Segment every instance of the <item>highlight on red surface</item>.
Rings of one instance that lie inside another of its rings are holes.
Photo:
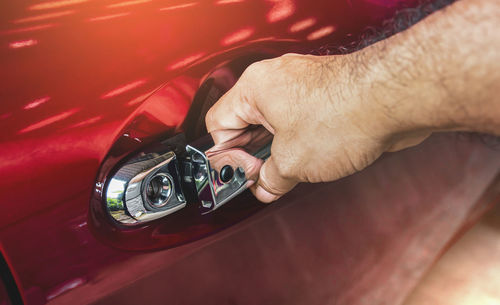
[[[27,133],[28,132],[39,129],[67,118],[71,116],[80,110],[79,108],[75,108],[53,116],[38,122],[30,125],[20,130],[18,133],[19,134]]]
[[[244,2],[244,0],[219,0],[214,3],[217,5],[222,5],[226,4],[239,3]]]
[[[47,102],[51,99],[49,96],[43,96],[45,97],[38,98],[25,105],[23,108],[25,110],[27,110],[35,108]]]
[[[34,39],[28,39],[26,40],[15,41],[10,43],[9,44],[9,48],[13,49],[17,49],[25,47],[33,46],[37,44],[38,44],[38,40]]]
[[[59,285],[51,291],[50,292],[47,296],[47,300],[51,300],[64,293],[70,290],[78,287],[81,286],[87,282],[85,278],[76,278],[67,281]]]
[[[270,10],[267,14],[266,18],[269,23],[272,23],[283,20],[289,17],[294,14],[295,10],[295,4],[293,0],[271,0],[270,2],[274,3],[271,9]]]
[[[95,123],[99,121],[104,117],[102,116],[97,116],[86,119],[78,123],[72,125],[67,128],[77,128],[87,126]]]
[[[114,8],[123,7],[147,3],[152,1],[150,0],[133,0],[129,1],[125,1],[112,4],[108,5],[107,8]]]
[[[153,120],[160,122],[164,126],[176,127],[182,123],[189,109],[190,104],[190,100],[184,98],[184,93],[174,84],[168,84],[157,91],[144,102],[147,104],[144,110],[151,118]],[[193,82],[193,87],[199,84]],[[182,103],[181,100],[185,100]]]
[[[90,0],[60,0],[58,1],[52,1],[44,2],[33,5],[28,8],[30,10],[41,10],[58,8],[83,3],[88,1]]]
[[[0,32],[0,34],[4,35],[7,34],[11,34],[22,33],[27,32],[36,31],[53,27],[56,25],[53,23],[48,23],[50,24],[45,24],[27,27],[15,29],[8,30]]]
[[[198,4],[197,2],[191,2],[193,3],[188,3],[184,4],[176,5],[165,7],[158,9],[161,11],[168,11],[175,10],[179,9],[186,8],[194,6]]]
[[[25,23],[50,19],[66,16],[76,13],[75,12],[74,10],[67,10],[65,11],[56,12],[52,13],[49,13],[38,15],[22,18],[17,19],[12,21],[12,23],[16,24]]]
[[[326,26],[319,29],[311,33],[307,36],[307,40],[316,40],[327,36],[331,34],[335,31],[335,27],[331,25],[330,26]]]
[[[149,91],[143,94],[140,94],[140,95],[132,99],[128,102],[125,104],[128,106],[132,106],[141,102],[145,100],[149,94],[150,95],[153,92]]]
[[[181,68],[193,63],[202,58],[207,53],[201,52],[189,56],[178,61],[173,63],[167,67],[167,70],[173,70]]]
[[[246,28],[241,29],[234,32],[225,37],[221,40],[221,45],[226,46],[234,44],[238,42],[240,42],[247,39],[255,32],[254,28],[250,27],[246,27]]]
[[[296,33],[304,30],[316,24],[316,18],[311,17],[303,20],[301,20],[293,24],[289,27],[289,32],[294,33]]]
[[[143,85],[147,82],[147,78],[143,78],[128,83],[118,87],[106,93],[101,96],[101,99],[106,99],[114,97],[139,87]]]
[[[102,16],[94,17],[88,19],[89,22],[99,21],[110,20],[108,19],[113,19],[130,15],[130,12],[124,12],[126,13],[121,13],[106,15]]]

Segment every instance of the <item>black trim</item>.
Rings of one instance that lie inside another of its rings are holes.
[[[16,283],[14,278],[6,261],[2,253],[0,253],[0,277],[6,289],[12,305],[23,305],[24,303]]]

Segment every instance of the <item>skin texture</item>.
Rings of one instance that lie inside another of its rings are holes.
[[[262,164],[246,155],[247,163],[260,168],[251,189],[257,198],[264,202],[272,202],[291,190],[298,182],[323,182],[335,180],[361,170],[372,163],[384,152],[400,150],[418,144],[435,131],[472,131],[500,135],[500,99],[497,93],[500,83],[500,2],[487,0],[460,0],[432,14],[407,30],[353,53],[345,55],[318,56],[290,54],[250,65],[240,79],[210,110],[206,117],[207,128],[215,141],[214,151],[230,149],[262,136],[262,132],[247,132],[252,125],[261,125],[274,136],[270,158]]]

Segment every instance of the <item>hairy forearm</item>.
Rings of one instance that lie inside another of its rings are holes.
[[[500,135],[500,98],[498,94],[500,87],[500,13],[500,2],[488,0],[461,0],[429,16],[409,29],[352,54],[359,67],[353,81],[366,87],[367,99],[373,99],[373,102],[383,105],[386,115],[394,119],[395,129],[400,132],[419,130],[462,130],[484,132]]]

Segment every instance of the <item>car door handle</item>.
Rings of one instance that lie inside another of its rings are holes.
[[[226,143],[214,145],[212,138],[206,129],[205,118],[208,111],[235,83],[246,68],[253,62],[280,55],[267,46],[264,53],[257,50],[245,54],[237,53],[197,64],[168,81],[148,94],[116,132],[116,137],[105,155],[100,161],[100,167],[93,185],[88,208],[88,225],[94,236],[106,245],[127,251],[134,251],[166,249],[204,238],[233,226],[267,207],[245,190],[257,177],[261,162],[270,155],[272,135],[262,127],[251,126],[246,132]],[[290,42],[284,42],[283,47],[290,51]]]
[[[215,154],[210,157],[204,152],[213,145],[209,134],[194,144],[185,145],[183,135],[178,135],[175,139],[168,141],[166,147],[175,146],[175,150],[142,152],[122,165],[111,177],[105,189],[105,198],[107,210],[114,220],[124,225],[136,225],[161,218],[180,210],[189,205],[198,205],[198,209],[201,214],[206,214],[214,211],[248,188],[248,183],[245,170],[236,164],[226,164],[216,169],[212,164],[213,158],[218,158],[222,154]],[[261,159],[267,159],[270,155],[271,141],[250,153]]]

